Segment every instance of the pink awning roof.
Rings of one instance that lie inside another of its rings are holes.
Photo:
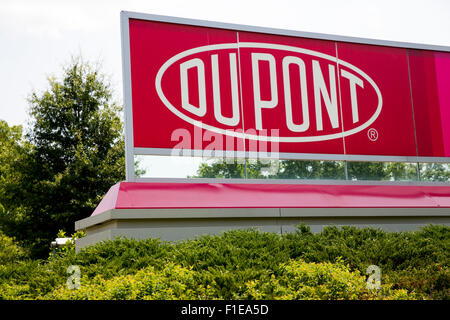
[[[450,207],[450,186],[408,185],[366,185],[276,184],[230,183],[192,183],[172,182],[168,183],[140,182],[121,182],[111,187],[92,215],[98,214],[112,209],[171,209],[204,208],[425,208]]]

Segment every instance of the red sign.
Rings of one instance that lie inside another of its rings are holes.
[[[179,22],[153,21],[128,15],[126,22],[125,52],[127,52],[124,71],[129,72],[131,93],[126,108],[130,108],[127,121],[129,139],[133,149],[143,153],[171,154],[173,149],[275,152],[285,157],[301,159],[306,154],[334,155],[334,159],[355,159],[361,155],[408,159],[412,157],[450,157],[450,52],[358,43],[247,31],[233,26],[228,29]]]

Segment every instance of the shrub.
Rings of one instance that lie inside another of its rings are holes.
[[[366,279],[357,272],[353,272],[339,261],[335,264],[331,263],[308,263],[293,260],[283,265],[281,274],[277,276],[273,275],[265,281],[255,278],[240,285],[244,289],[242,295],[235,295],[234,298],[241,299],[348,299],[414,299],[415,295],[409,295],[406,290],[394,290],[385,284],[379,292],[366,289]],[[80,289],[71,289],[64,285],[59,287],[49,294],[39,298],[52,299],[122,300],[127,299],[137,300],[142,299],[160,300],[187,299],[221,299],[221,294],[214,281],[210,284],[199,283],[196,276],[198,272],[175,264],[170,263],[161,270],[157,270],[153,267],[144,268],[133,275],[125,275],[117,276],[107,280],[98,275],[92,279],[85,277],[81,280]]]
[[[417,296],[409,294],[406,290],[392,290],[389,285],[383,285],[379,291],[368,289],[366,279],[357,271],[351,271],[349,267],[344,265],[340,259],[334,264],[329,262],[321,263],[307,263],[301,260],[292,260],[281,267],[281,274],[278,276],[272,275],[268,281],[253,280],[246,283],[246,289],[244,298],[253,299],[312,300],[334,300],[338,299],[355,300],[378,299],[413,299]]]
[[[75,244],[76,240],[85,236],[85,232],[83,231],[78,231],[74,233],[69,237],[67,237],[66,232],[62,230],[60,230],[57,234],[56,238],[70,238],[66,243],[64,246],[56,247],[54,250],[55,258],[56,256],[60,257],[68,255],[70,253],[74,253],[75,251]],[[53,251],[49,253],[49,259],[53,258]]]
[[[0,231],[0,265],[3,265],[12,263],[23,258],[24,258],[25,254],[24,250],[15,243],[13,238],[7,236]]]
[[[279,299],[295,296],[333,298],[337,297],[333,292],[340,288],[339,297],[347,299],[356,296],[360,299],[383,298],[405,298],[403,289],[408,291],[407,298],[449,299],[450,277],[449,273],[450,251],[450,228],[445,226],[429,226],[416,232],[386,232],[368,228],[364,229],[328,227],[321,232],[313,234],[307,226],[299,226],[297,233],[280,235],[249,230],[234,230],[215,236],[206,236],[196,239],[177,243],[163,242],[157,239],[138,240],[128,239],[117,239],[96,244],[83,249],[77,253],[72,249],[59,252],[54,259],[51,255],[47,260],[7,259],[0,267],[0,299],[48,299],[57,297],[94,298],[98,295],[79,296],[86,286],[95,291],[95,284],[100,286],[109,285],[109,290],[120,283],[130,283],[114,294],[103,296],[110,298],[124,296],[128,299],[148,297],[135,287],[137,279],[144,276],[173,281],[174,289],[183,286],[193,291],[181,296],[196,299],[202,297],[209,299],[246,299],[264,297]],[[367,267],[373,264],[381,267],[382,295],[378,297],[336,283],[336,288],[327,283],[293,286],[286,279],[308,279],[298,270],[309,270],[327,278],[326,268],[332,268],[344,278],[349,276],[355,287],[364,278]],[[76,293],[64,289],[68,278],[67,269],[72,264],[81,268],[82,291]],[[165,291],[151,296],[155,299],[162,296],[175,297],[177,290],[169,294]],[[181,275],[174,278],[169,278],[169,265]],[[277,284],[282,291],[276,292]],[[15,243],[8,240],[8,246]],[[106,291],[105,287],[96,291]]]
[[[106,280],[99,275],[91,279],[84,277],[81,280],[81,284],[80,289],[70,289],[66,286],[61,286],[43,298],[50,299],[69,299],[110,300],[134,300],[138,299],[147,300],[200,299],[205,299],[212,298],[212,292],[209,287],[197,286],[194,280],[193,273],[191,269],[170,263],[159,272],[153,267],[144,268],[133,275],[125,275],[119,276]]]

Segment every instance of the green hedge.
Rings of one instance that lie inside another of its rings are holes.
[[[407,290],[393,290],[387,285],[383,285],[379,291],[366,289],[366,279],[357,272],[351,272],[348,267],[340,263],[309,263],[292,260],[283,265],[282,271],[279,276],[272,275],[269,279],[255,279],[239,284],[239,290],[233,295],[233,299],[327,299],[415,299],[416,295],[408,294]],[[131,275],[121,275],[106,280],[98,275],[91,279],[85,276],[81,279],[79,289],[74,290],[63,285],[41,298],[48,299],[99,299],[103,300],[142,299],[222,299],[219,288],[213,279],[207,286],[200,281],[198,271],[170,263],[161,270],[157,270],[152,266],[144,268]]]
[[[167,243],[154,239],[142,240],[118,239],[97,244],[84,249],[77,253],[72,250],[58,252],[57,257],[39,261],[20,258],[0,262],[0,298],[9,299],[163,299],[449,299],[450,295],[450,228],[443,226],[428,226],[419,231],[411,232],[386,232],[369,228],[361,229],[350,227],[326,227],[323,232],[314,234],[306,226],[299,226],[297,233],[285,234],[265,233],[254,230],[238,230],[226,232],[218,236],[204,236],[198,239],[174,243]],[[378,291],[366,290],[366,270],[369,265],[378,265],[381,270],[382,289]],[[79,266],[81,273],[81,289],[68,289],[66,282],[68,278],[67,269],[71,265]]]

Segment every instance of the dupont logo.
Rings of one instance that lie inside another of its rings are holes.
[[[254,140],[285,142],[306,142],[330,140],[352,135],[369,128],[382,112],[382,95],[377,85],[368,74],[354,65],[328,54],[298,47],[275,44],[248,42],[239,42],[202,46],[181,52],[168,59],[160,68],[156,76],[155,83],[157,94],[168,110],[188,123],[219,134]],[[279,130],[279,136],[260,134],[271,130]]]

